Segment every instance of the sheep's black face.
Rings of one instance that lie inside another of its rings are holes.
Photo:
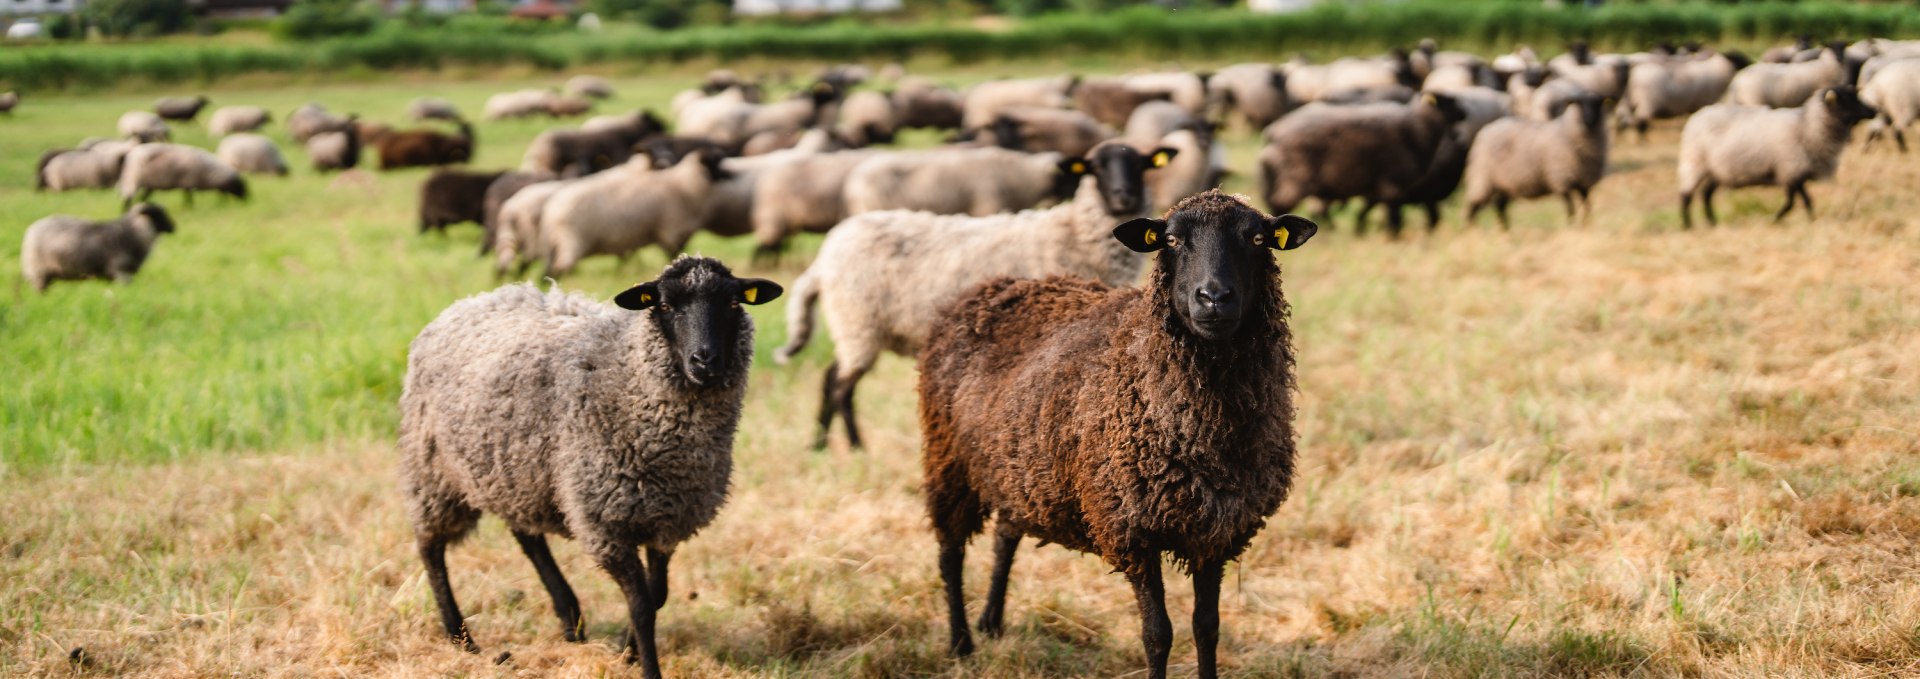
[[[1818,95],[1834,116],[1844,124],[1850,126],[1859,122],[1874,118],[1878,112],[1859,98],[1857,90],[1850,86],[1843,85],[1823,91]]]
[[[1093,174],[1105,209],[1109,215],[1136,214],[1143,210],[1146,203],[1145,172],[1167,166],[1179,150],[1166,147],[1159,148],[1144,156],[1123,144],[1103,144],[1095,149],[1087,158],[1071,158],[1061,162],[1060,175],[1071,179],[1077,187],[1079,175]]]
[[[133,212],[148,219],[157,233],[173,233],[175,229],[175,224],[166,211],[157,204],[145,203],[140,203],[133,208]]]
[[[685,380],[695,386],[706,386],[718,383],[733,370],[746,368],[727,364],[739,336],[744,312],[742,304],[762,304],[777,298],[783,291],[779,285],[766,280],[735,278],[723,264],[709,258],[682,258],[671,264],[658,280],[636,286],[614,297],[616,304],[630,310],[647,310]]]
[[[1235,335],[1248,313],[1264,304],[1273,267],[1269,250],[1289,250],[1301,246],[1318,231],[1314,222],[1290,214],[1271,218],[1215,190],[1182,202],[1167,220],[1135,219],[1114,229],[1115,238],[1137,252],[1159,251],[1160,282],[1172,288],[1166,292],[1174,314],[1187,330],[1206,341],[1222,341]]]

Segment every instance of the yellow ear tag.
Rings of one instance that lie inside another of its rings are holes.
[[[756,303],[758,288],[756,287],[748,287],[743,290],[742,295],[744,301],[751,304]]]
[[[1158,239],[1157,233],[1152,229],[1148,229],[1143,232],[1143,239],[1145,243],[1150,245],[1155,243]]]
[[[1166,153],[1154,153],[1151,158],[1152,163],[1155,168],[1164,168],[1169,164],[1170,160]]]
[[[1280,226],[1275,228],[1274,235],[1276,247],[1285,247],[1290,236],[1289,231],[1286,227]]]
[[[1086,167],[1084,163],[1080,162],[1075,162],[1070,167],[1070,171],[1076,174],[1084,174],[1086,171]]]
[[[644,305],[652,302],[652,295],[645,293],[641,293],[640,298],[640,303]]]

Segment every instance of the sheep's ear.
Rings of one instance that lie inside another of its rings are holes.
[[[1836,91],[1832,89],[1827,89],[1824,93],[1823,99],[1827,105],[1834,105],[1838,103],[1838,97]]]
[[[614,299],[615,304],[625,309],[637,311],[649,309],[656,305],[660,298],[657,282],[647,282],[635,286],[617,295]]]
[[[1317,224],[1307,219],[1293,214],[1284,214],[1267,221],[1265,233],[1256,236],[1255,242],[1276,250],[1291,250],[1299,247],[1317,233]]]
[[[1162,147],[1153,151],[1149,156],[1149,163],[1152,168],[1166,168],[1170,163],[1172,158],[1178,154],[1178,149],[1167,147]]]
[[[1138,218],[1119,225],[1113,231],[1113,236],[1124,245],[1135,252],[1148,253],[1156,251],[1165,247],[1167,223],[1163,220],[1148,218]]]
[[[1083,158],[1067,158],[1059,162],[1059,172],[1064,175],[1068,175],[1077,176],[1086,174],[1089,168],[1088,164]]]
[[[752,305],[764,304],[778,298],[783,293],[783,289],[780,285],[764,279],[739,279],[739,287],[738,298],[740,302]]]

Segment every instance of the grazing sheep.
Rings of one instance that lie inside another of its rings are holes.
[[[995,119],[991,127],[996,144],[1003,148],[1034,153],[1050,152],[1075,157],[1084,155],[1099,143],[1118,136],[1114,129],[1079,111],[1047,108],[1016,107],[1003,110]]]
[[[551,130],[540,134],[529,145],[521,166],[524,171],[548,173],[568,178],[584,176],[625,163],[632,156],[634,147],[651,138],[665,133],[665,124],[647,110],[632,114],[595,120],[593,129],[567,130]]]
[[[353,124],[350,116],[347,124],[341,130],[320,132],[312,136],[305,142],[311,162],[316,171],[325,172],[355,168],[359,164],[362,147],[357,127]]]
[[[752,205],[752,222],[758,257],[779,253],[789,237],[802,232],[824,233],[849,216],[844,197],[844,189],[848,177],[859,164],[875,156],[873,151],[841,151],[832,153],[813,154],[767,168],[755,183]]]
[[[707,195],[715,184],[728,176],[720,166],[721,157],[695,152],[670,169],[655,171],[641,158],[614,169],[571,182],[549,199],[542,212],[540,228],[548,255],[545,275],[556,279],[568,275],[581,259],[598,254],[626,255],[647,245],[658,245],[670,256],[678,255],[702,223]]]
[[[1397,235],[1401,231],[1400,207],[1415,201],[1413,188],[1426,174],[1451,130],[1467,116],[1455,97],[1438,93],[1424,93],[1415,105],[1375,104],[1336,106],[1323,103],[1306,106],[1273,124],[1263,133],[1268,143],[1259,155],[1261,191],[1276,213],[1284,213],[1311,196],[1328,202],[1358,197],[1387,206],[1389,234]]]
[[[857,64],[839,64],[826,67],[820,70],[816,76],[816,81],[826,83],[842,91],[848,90],[868,80],[872,76],[869,68],[863,65]]]
[[[962,95],[955,90],[937,84],[930,80],[919,77],[908,77],[901,80],[892,97],[899,129],[957,129],[962,126],[964,111]]]
[[[519,192],[534,184],[554,180],[554,176],[539,172],[510,171],[502,174],[487,186],[482,201],[482,216],[483,236],[480,246],[480,254],[485,255],[493,248],[500,224],[499,215],[506,202]]]
[[[288,166],[276,144],[265,136],[251,133],[241,133],[227,136],[217,145],[217,154],[220,159],[240,172],[248,174],[267,174],[285,177],[288,173]]]
[[[1079,80],[1071,75],[1058,77],[990,81],[977,84],[968,90],[963,98],[962,129],[972,130],[989,126],[999,114],[1008,109],[1018,107],[1067,108],[1071,102],[1070,96]]]
[[[1723,98],[1736,73],[1750,64],[1744,56],[1736,52],[1726,52],[1699,59],[1644,63],[1634,66],[1629,76],[1626,94],[1619,108],[1622,125],[1636,128],[1643,140],[1651,121],[1687,116]]]
[[[455,105],[448,100],[430,97],[420,97],[410,102],[407,108],[408,117],[413,121],[436,120],[454,121],[464,118]]]
[[[126,207],[130,207],[134,201],[147,202],[154,190],[181,190],[185,192],[187,205],[192,206],[194,191],[213,190],[245,201],[248,194],[246,183],[237,170],[210,152],[190,146],[162,143],[141,144],[128,152],[117,186]]]
[[[523,276],[534,261],[544,261],[547,257],[545,242],[541,234],[541,216],[548,199],[570,182],[557,180],[540,182],[526,186],[503,202],[497,217],[498,224],[489,234],[496,257],[496,277],[506,278],[510,269],[515,271],[515,276]]]
[[[164,209],[157,205],[142,202],[131,206],[121,218],[106,222],[94,222],[83,218],[59,215],[42,218],[28,227],[22,243],[21,266],[24,279],[42,293],[53,280],[111,279],[125,285],[141,269],[160,233],[173,233],[175,225]]]
[[[1079,275],[1116,285],[1130,284],[1139,276],[1140,258],[1107,236],[1114,224],[1146,214],[1149,204],[1143,177],[1148,170],[1167,166],[1177,151],[1163,148],[1144,155],[1123,144],[1111,143],[1099,147],[1088,157],[1059,160],[1060,172],[1078,180],[1073,200],[1049,209],[979,217],[900,211],[874,212],[851,217],[829,232],[813,264],[794,284],[795,296],[788,308],[789,340],[774,356],[784,364],[810,341],[815,301],[823,306],[836,360],[826,369],[816,449],[825,445],[828,429],[836,414],[843,418],[851,446],[861,446],[852,403],[855,386],[884,350],[911,357],[924,344],[937,310],[975,285],[1002,276]]]
[[[894,102],[888,95],[870,91],[861,91],[848,96],[840,107],[837,127],[838,133],[856,147],[893,143],[900,125],[896,115]]]
[[[576,117],[587,114],[591,111],[593,104],[592,100],[569,96],[553,96],[546,101],[546,111],[549,116],[556,118]]]
[[[564,90],[571,95],[578,97],[597,99],[606,99],[614,96],[614,89],[610,82],[603,77],[591,75],[578,75],[569,79],[565,84]]]
[[[237,133],[257,131],[271,121],[271,114],[266,108],[255,106],[228,106],[217,109],[212,113],[208,123],[209,133],[215,136],[223,136]]]
[[[554,91],[543,89],[528,89],[491,95],[483,105],[483,118],[490,121],[549,114],[549,107],[551,100],[558,96]]]
[[[1836,42],[1823,49],[1818,59],[1811,61],[1780,64],[1757,64],[1741,70],[1732,78],[1724,101],[1729,104],[1780,108],[1796,107],[1820,90],[1851,83],[1844,55],[1846,44]]]
[[[80,189],[102,189],[115,187],[127,154],[134,146],[102,144],[89,149],[58,149],[45,152],[39,160],[36,175],[36,190],[61,192]]]
[[[439,131],[418,129],[392,132],[370,141],[378,153],[379,169],[386,170],[408,167],[459,164],[470,162],[475,146],[473,127],[464,120],[455,120],[459,133],[451,135]]]
[[[990,638],[1002,634],[1008,577],[1019,543],[1027,536],[1099,557],[1132,584],[1141,616],[1147,677],[1164,678],[1174,632],[1163,598],[1162,555],[1192,575],[1195,594],[1193,629],[1199,678],[1217,677],[1218,599],[1225,565],[1239,557],[1288,495],[1295,463],[1294,357],[1279,267],[1270,251],[1297,249],[1317,232],[1314,223],[1295,216],[1268,217],[1236,198],[1212,191],[1185,200],[1166,220],[1136,219],[1113,229],[1109,238],[1139,252],[1159,252],[1145,288],[1056,276],[1038,280],[992,279],[943,306],[920,356],[919,401],[926,503],[939,545],[939,566],[947,600],[951,655],[972,653],[962,578],[966,544],[995,517],[994,568],[978,627]]]
[[[942,214],[988,215],[1030,208],[1048,199],[1070,197],[1078,177],[1058,170],[1062,157],[1056,153],[1030,154],[995,148],[974,149],[942,149],[882,154],[860,164],[848,177],[844,191],[847,208],[851,214],[887,210],[918,210]]]
[[[170,139],[170,127],[157,115],[143,111],[130,111],[122,115],[117,124],[117,130],[122,137],[144,143],[163,142]]]
[[[1130,87],[1127,78],[1091,78],[1080,81],[1073,89],[1072,98],[1074,108],[1102,124],[1118,127],[1123,126],[1138,107],[1148,102],[1169,100],[1170,95],[1166,91],[1147,89],[1137,89]],[[1016,107],[1029,110],[1035,107]]]
[[[167,97],[157,100],[154,106],[154,112],[163,119],[175,121],[192,121],[210,101],[202,95],[193,97]]]
[[[1265,63],[1242,63],[1228,66],[1217,71],[1208,81],[1208,88],[1220,115],[1214,119],[1224,121],[1228,111],[1237,113],[1251,130],[1262,130],[1292,109],[1294,104],[1287,95],[1286,76],[1281,70]]]
[[[0,92],[0,114],[10,114],[18,105],[20,101],[20,95],[15,91],[8,91],[4,92]]]
[[[465,222],[485,225],[485,200],[489,187],[506,172],[466,172],[442,168],[435,170],[421,186],[419,197],[420,232],[437,231],[444,233],[448,226]]]
[[[506,521],[553,600],[566,640],[581,641],[586,630],[579,603],[547,548],[546,534],[572,537],[622,588],[631,622],[626,644],[648,679],[660,678],[655,638],[656,610],[667,602],[668,562],[676,547],[711,522],[727,498],[732,464],[732,449],[753,352],[753,323],[740,304],[762,304],[779,297],[781,287],[765,280],[736,278],[718,260],[685,257],[670,264],[659,278],[614,297],[623,312],[583,296],[518,284],[456,302],[422,330],[410,347],[400,407],[400,484],[444,630],[458,645],[477,651],[453,595],[445,563],[445,548],[468,535],[484,512]]]
[[[310,141],[314,136],[329,132],[339,132],[356,125],[357,116],[337,116],[330,113],[323,107],[315,103],[308,103],[296,109],[288,116],[287,125],[291,138],[296,142],[304,144]]]
[[[1889,63],[1879,69],[1874,78],[1866,83],[1859,93],[1860,99],[1880,112],[1866,141],[1870,144],[1883,136],[1892,136],[1902,153],[1908,150],[1904,133],[1920,115],[1920,59],[1910,58]]]
[[[1716,189],[1763,185],[1784,186],[1788,200],[1775,217],[1776,223],[1790,212],[1798,195],[1811,219],[1814,207],[1804,185],[1811,180],[1830,178],[1837,168],[1839,157],[1855,124],[1876,115],[1849,85],[1818,90],[1799,108],[1783,109],[1727,104],[1712,105],[1693,115],[1683,127],[1678,172],[1683,227],[1691,227],[1691,202],[1696,192],[1702,196],[1703,211],[1710,225],[1718,223],[1711,202]]]
[[[1510,118],[1497,121],[1483,129],[1467,154],[1465,199],[1467,204],[1464,221],[1471,224],[1478,212],[1491,201],[1504,229],[1509,227],[1506,207],[1511,200],[1559,194],[1565,202],[1569,223],[1576,219],[1576,195],[1584,205],[1584,215],[1591,215],[1590,189],[1604,176],[1608,151],[1603,99],[1590,93],[1568,104],[1560,117],[1544,123]]]

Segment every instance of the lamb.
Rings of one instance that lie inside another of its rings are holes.
[[[252,133],[241,133],[227,136],[218,145],[217,154],[220,159],[240,172],[248,174],[267,174],[285,177],[288,173],[288,166],[277,146],[267,137]]]
[[[264,108],[256,106],[226,106],[213,111],[208,123],[209,133],[216,136],[223,136],[237,133],[257,131],[271,121],[271,113]]]
[[[431,130],[409,130],[393,132],[372,141],[379,158],[379,169],[386,170],[417,166],[428,166],[465,163],[471,160],[475,144],[474,132],[470,124],[463,120],[455,120],[459,133],[453,135]]]
[[[170,139],[170,128],[159,116],[145,111],[131,111],[124,114],[118,121],[117,130],[122,137],[144,143],[163,142]]]
[[[1889,63],[1879,69],[1874,78],[1866,83],[1859,94],[1862,101],[1880,112],[1875,122],[1877,129],[1866,139],[1870,143],[1889,133],[1904,153],[1907,149],[1904,132],[1920,115],[1920,59],[1909,58]]]
[[[489,188],[505,172],[467,172],[445,169],[436,169],[421,186],[419,201],[420,232],[437,231],[444,233],[448,226],[465,222],[485,225],[485,198]]]
[[[61,192],[79,189],[101,189],[114,187],[117,182],[127,154],[133,145],[101,145],[87,149],[58,149],[48,151],[41,156],[36,174],[36,190]]]
[[[857,147],[893,143],[900,125],[896,115],[894,102],[888,95],[870,91],[863,91],[849,95],[840,107],[837,128],[840,135]]]
[[[1274,123],[1264,134],[1267,144],[1259,155],[1261,191],[1277,214],[1287,212],[1310,196],[1330,202],[1358,196],[1388,207],[1388,233],[1398,235],[1401,229],[1400,207],[1415,200],[1413,188],[1425,175],[1450,131],[1466,117],[1466,112],[1451,95],[1428,92],[1413,105],[1371,104],[1353,106],[1309,105]]]
[[[1741,70],[1732,78],[1724,101],[1729,104],[1780,108],[1796,107],[1820,90],[1851,83],[1843,51],[1847,48],[1844,43],[1837,42],[1827,46],[1818,59],[1812,61],[1781,64],[1757,64]]]
[[[583,176],[622,164],[631,157],[635,146],[650,138],[664,134],[666,125],[650,112],[643,111],[614,119],[599,119],[592,129],[568,130],[551,130],[540,134],[529,145],[521,166],[523,171],[548,173],[571,178]]]
[[[434,120],[445,120],[450,121],[462,119],[463,117],[456,106],[448,100],[430,97],[420,97],[410,102],[407,108],[409,118],[415,121]]]
[[[166,211],[157,205],[143,202],[131,206],[121,218],[106,222],[95,222],[77,217],[57,215],[40,219],[27,228],[22,244],[21,266],[24,279],[42,294],[53,280],[111,279],[120,284],[127,284],[143,265],[160,234],[174,232],[175,226]]]
[[[1776,223],[1791,211],[1797,194],[1811,219],[1814,210],[1805,186],[1808,181],[1832,177],[1853,125],[1876,115],[1850,86],[1841,86],[1816,91],[1800,108],[1785,109],[1725,104],[1710,106],[1693,115],[1683,127],[1678,172],[1683,227],[1691,228],[1691,199],[1699,192],[1709,226],[1717,223],[1711,200],[1716,189],[1761,185],[1785,186],[1788,201],[1775,216]]]
[[[1208,89],[1220,116],[1216,120],[1224,120],[1228,111],[1238,114],[1251,130],[1262,130],[1293,108],[1293,102],[1287,97],[1286,76],[1282,71],[1268,64],[1258,63],[1244,63],[1227,66],[1214,73],[1208,80]]]
[[[850,445],[861,447],[852,401],[856,385],[884,350],[911,357],[924,344],[938,309],[973,286],[1000,276],[1080,275],[1115,285],[1129,284],[1139,276],[1141,259],[1106,236],[1114,224],[1146,214],[1145,172],[1166,166],[1178,151],[1163,148],[1144,155],[1118,142],[1102,145],[1088,157],[1059,160],[1061,173],[1078,178],[1074,200],[1049,209],[978,217],[891,211],[863,214],[848,219],[829,232],[813,264],[794,284],[795,296],[788,308],[789,341],[775,353],[776,362],[787,363],[811,338],[814,303],[824,307],[836,359],[826,371],[816,448],[825,446],[828,428],[836,414],[844,420]]]
[[[304,144],[310,141],[314,136],[329,132],[341,132],[355,124],[356,116],[337,116],[330,113],[323,107],[315,103],[308,103],[296,109],[288,116],[287,125],[291,138],[296,142]]]
[[[1212,191],[1185,200],[1166,220],[1136,219],[1114,229],[1110,238],[1135,251],[1160,253],[1145,289],[1057,276],[1039,280],[1000,278],[974,288],[943,308],[920,355],[919,399],[926,503],[939,547],[939,567],[948,605],[951,655],[972,653],[962,580],[966,544],[995,516],[994,569],[978,625],[989,638],[1002,634],[1008,576],[1018,546],[1027,536],[1097,556],[1131,582],[1140,609],[1148,678],[1164,678],[1174,632],[1163,599],[1162,554],[1192,575],[1195,594],[1193,626],[1199,678],[1216,678],[1220,586],[1225,565],[1240,555],[1289,494],[1296,454],[1294,353],[1279,268],[1269,251],[1298,249],[1316,233],[1316,224],[1294,215],[1268,217],[1237,198]]]
[[[523,275],[533,262],[546,260],[546,245],[541,233],[541,214],[552,195],[567,185],[567,181],[556,180],[540,182],[525,187],[504,201],[496,218],[497,224],[490,233],[490,240],[496,255],[496,277],[507,278],[509,269],[514,269],[517,275]]]
[[[531,185],[555,179],[553,175],[537,172],[509,171],[502,174],[487,186],[482,199],[482,217],[481,222],[484,234],[480,246],[480,254],[485,255],[493,248],[500,223],[499,215],[506,202],[514,195]]]
[[[1608,146],[1603,99],[1590,93],[1569,104],[1559,117],[1549,122],[1504,119],[1488,125],[1475,140],[1467,157],[1465,199],[1467,203],[1464,221],[1471,224],[1480,209],[1492,202],[1503,228],[1509,228],[1506,208],[1510,200],[1559,194],[1565,202],[1569,222],[1576,217],[1576,195],[1584,205],[1583,220],[1591,211],[1590,191],[1605,174]]]
[[[1046,108],[1014,107],[1005,110],[995,118],[991,128],[996,142],[1000,147],[1032,153],[1052,152],[1067,156],[1082,156],[1100,143],[1118,135],[1114,129],[1079,111]]]
[[[892,96],[898,127],[902,129],[917,128],[956,129],[962,127],[963,115],[962,96],[956,91],[920,77],[908,77],[902,79]]]
[[[1050,198],[1070,196],[1079,177],[1059,171],[1061,155],[1048,153],[1030,154],[995,148],[975,149],[945,149],[885,154],[861,163],[848,177],[845,188],[845,200],[850,214],[887,210],[919,210],[937,213],[982,216],[1030,208]]]
[[[1644,140],[1650,121],[1687,116],[1719,100],[1724,96],[1736,73],[1748,65],[1749,61],[1736,51],[1711,55],[1702,59],[1637,64],[1630,73],[1625,97],[1619,108],[1621,123],[1635,127]]]
[[[358,166],[362,148],[357,128],[349,117],[348,122],[341,130],[320,132],[308,138],[305,143],[312,164],[316,171],[323,172],[352,169]]]
[[[765,256],[778,253],[790,236],[803,232],[825,233],[849,215],[844,197],[844,187],[849,176],[857,166],[876,154],[868,151],[841,151],[833,153],[813,154],[767,168],[755,184],[752,205],[752,226],[757,246],[756,255]]]
[[[135,200],[146,202],[154,190],[184,190],[188,206],[192,205],[194,192],[198,190],[214,190],[245,201],[248,194],[246,183],[237,170],[211,153],[195,147],[163,143],[152,143],[139,145],[128,153],[117,186],[126,207],[130,207]]]
[[[205,96],[195,96],[193,97],[167,97],[157,100],[154,106],[154,110],[162,119],[177,121],[192,121],[209,102]]]
[[[1067,108],[1071,102],[1070,97],[1079,80],[1071,75],[1059,77],[989,81],[974,85],[963,97],[962,129],[971,130],[986,127],[1003,111],[1017,107]]]
[[[548,550],[546,534],[572,537],[623,590],[630,618],[627,648],[648,679],[660,678],[655,637],[656,612],[668,599],[668,563],[675,548],[713,520],[728,496],[733,446],[753,352],[754,323],[739,305],[767,303],[782,294],[779,286],[765,280],[736,278],[720,261],[683,257],[671,263],[657,280],[630,288],[613,299],[623,312],[582,295],[518,284],[456,302],[422,330],[410,347],[400,406],[400,484],[445,633],[466,650],[478,652],[452,593],[445,562],[446,547],[468,535],[484,512],[505,520],[547,587],[567,641],[583,641],[586,626],[577,600]]]
[[[565,85],[564,90],[573,96],[596,99],[605,99],[613,97],[615,93],[611,83],[603,77],[591,75],[578,75],[569,79]]]
[[[714,184],[728,177],[720,165],[721,157],[695,152],[670,169],[656,171],[640,158],[615,169],[574,181],[551,197],[542,210],[540,228],[548,255],[546,277],[558,278],[568,275],[581,259],[598,254],[626,255],[648,245],[659,245],[671,256],[678,254],[702,223],[706,199]]]

